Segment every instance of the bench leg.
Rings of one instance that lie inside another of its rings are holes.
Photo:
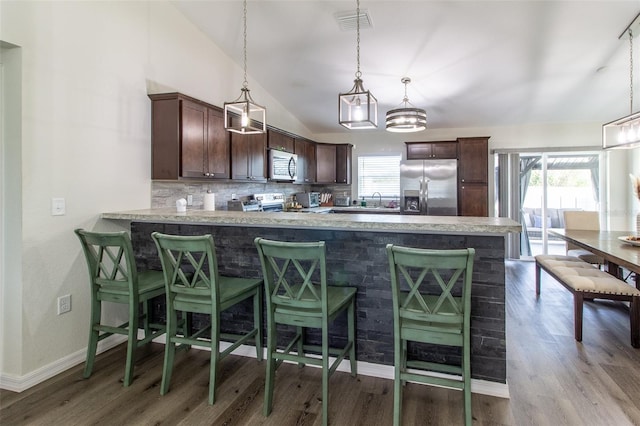
[[[580,292],[574,292],[574,333],[576,341],[581,342],[582,340],[583,316],[583,294]]]
[[[634,295],[630,304],[630,327],[631,343],[632,347],[636,348],[640,347],[640,297]]]
[[[536,261],[535,266],[535,279],[536,297],[539,297],[540,293],[540,284],[541,272],[541,268],[540,264]]]

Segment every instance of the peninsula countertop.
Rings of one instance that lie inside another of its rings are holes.
[[[342,230],[351,231],[403,232],[432,234],[489,235],[502,235],[521,232],[521,225],[512,219],[496,217],[428,216],[402,215],[359,214],[324,214],[281,212],[263,212],[207,211],[200,209],[189,209],[184,213],[179,213],[173,208],[158,208],[102,213],[101,219],[136,221],[141,222],[201,224],[231,226]]]

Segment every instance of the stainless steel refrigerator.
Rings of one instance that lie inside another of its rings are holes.
[[[405,214],[451,216],[457,216],[457,159],[444,159],[442,160],[408,160],[401,162],[400,168],[401,212]]]

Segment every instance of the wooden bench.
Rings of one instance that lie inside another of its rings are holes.
[[[640,290],[609,274],[596,268],[590,264],[575,257],[552,255],[535,255],[536,263],[535,275],[536,285],[536,297],[540,296],[540,274],[541,268],[555,279],[574,295],[574,317],[575,337],[576,341],[582,341],[583,305],[584,299],[603,299],[630,302],[630,325],[631,345],[636,348],[640,346]]]

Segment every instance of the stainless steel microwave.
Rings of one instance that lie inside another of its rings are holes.
[[[269,180],[286,181],[294,181],[297,177],[297,155],[292,153],[276,150],[269,150]]]

